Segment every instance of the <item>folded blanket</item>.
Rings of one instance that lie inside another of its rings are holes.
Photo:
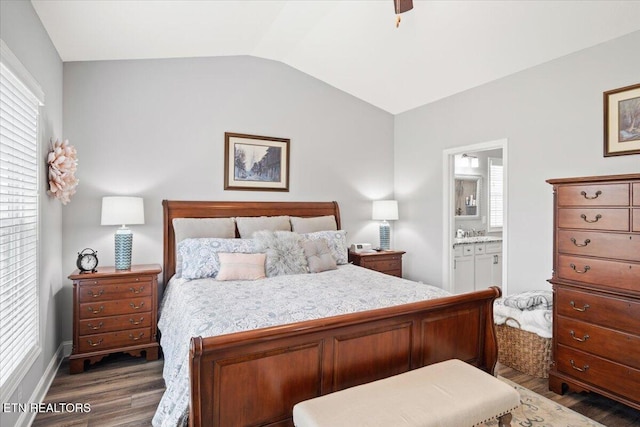
[[[494,324],[499,325],[506,324],[512,327],[519,327],[517,323],[509,319],[515,319],[519,324],[521,329],[530,332],[534,333],[544,338],[552,338],[552,310],[545,309],[527,310],[521,310],[517,308],[506,306],[502,297],[494,301]]]
[[[537,290],[535,291],[530,291],[512,295],[504,298],[504,305],[522,310],[551,309],[553,304],[553,293],[550,291],[545,291]]]

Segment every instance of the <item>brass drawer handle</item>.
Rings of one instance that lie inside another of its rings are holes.
[[[88,307],[88,311],[89,311],[93,314],[98,314],[104,310],[104,306],[101,305],[99,308],[99,309],[96,310],[92,307]]]
[[[87,342],[91,347],[95,347],[99,345],[103,342],[103,340],[102,338],[97,341],[98,342],[93,343],[91,339],[88,339]]]
[[[594,223],[598,222],[598,220],[602,218],[602,215],[598,214],[596,215],[594,220],[588,220],[585,214],[581,214],[581,217],[585,222],[590,223]]]
[[[575,363],[573,359],[571,359],[570,362],[572,368],[578,371],[583,372],[587,371],[589,369],[589,365],[584,365],[583,368],[582,368],[575,366]]]
[[[88,290],[88,293],[90,297],[96,298],[102,296],[104,293],[104,289],[101,289],[98,293],[94,294],[93,290]]]
[[[128,290],[131,290],[129,291],[135,294],[139,294],[139,293],[143,292],[144,288],[144,286],[142,286],[137,290],[132,287]]]
[[[98,330],[102,328],[103,326],[103,322],[101,322],[96,326],[95,326],[90,323],[87,324],[87,327],[92,330]]]
[[[138,337],[134,337],[133,334],[130,333],[129,336],[130,339],[134,341],[141,340],[139,339],[143,338],[144,334],[145,333],[141,332]]]
[[[571,263],[570,266],[572,270],[579,274],[583,274],[589,271],[590,270],[590,266],[586,265],[583,270],[578,270],[575,264]]]
[[[142,317],[137,321],[132,318],[129,319],[129,322],[133,325],[138,325],[144,322],[144,317]]]
[[[602,193],[602,191],[597,190],[594,196],[587,196],[587,193],[584,191],[583,190],[580,194],[586,199],[590,200],[597,199]]]
[[[582,339],[575,336],[575,333],[572,329],[570,332],[571,337],[575,340],[579,342],[585,342],[591,337],[587,334],[585,334]]]
[[[144,302],[141,302],[139,306],[137,306],[132,302],[131,301],[130,305],[132,308],[137,310],[138,309],[142,308],[144,306]]]
[[[583,244],[579,244],[577,243],[575,238],[572,238],[570,239],[573,244],[578,247],[585,247],[590,243],[591,243],[590,239],[586,239]]]
[[[574,301],[570,301],[570,304],[574,310],[582,312],[584,312],[591,307],[590,306],[589,304],[584,304],[582,309],[575,306],[575,302]]]

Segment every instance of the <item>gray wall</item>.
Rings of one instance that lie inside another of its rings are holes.
[[[88,246],[97,250],[101,265],[113,265],[113,235],[115,227],[100,226],[101,197],[107,195],[139,195],[145,198],[146,225],[131,227],[134,234],[133,263],[162,263],[162,199],[217,200],[338,201],[349,241],[377,241],[377,226],[371,219],[371,199],[391,197],[393,189],[393,116],[284,64],[268,60],[242,56],[189,59],[84,62],[64,63],[64,123],[66,136],[78,149],[80,183],[77,194],[63,211],[63,270],[73,270],[77,252]],[[290,192],[223,191],[224,135],[225,131],[290,138]],[[67,314],[61,333],[66,340],[72,336],[70,299],[65,307]]]
[[[0,5],[0,36],[43,89],[45,96],[45,106],[41,109],[40,124],[40,155],[42,162],[40,185],[40,202],[41,222],[39,240],[41,249],[39,259],[40,265],[38,289],[40,304],[39,310],[41,354],[18,389],[8,401],[13,403],[34,401],[32,394],[43,377],[62,340],[58,329],[61,303],[60,298],[64,298],[61,267],[61,203],[46,196],[47,182],[47,172],[45,164],[49,146],[49,138],[63,138],[62,115],[62,99],[63,69],[62,62],[43,27],[30,2],[21,0],[17,1],[9,1],[1,0]],[[19,414],[0,412],[0,425],[7,426],[15,425]]]
[[[640,172],[640,155],[603,158],[603,92],[640,82],[640,56],[636,54],[640,45],[640,31],[629,35],[561,58],[396,116],[395,121],[395,191],[403,214],[396,231],[397,246],[408,251],[406,258],[406,274],[411,278],[442,286],[443,193],[443,149],[508,138],[508,253],[507,278],[510,293],[533,289],[547,289],[552,267],[552,187],[544,181],[551,178],[615,174]]]

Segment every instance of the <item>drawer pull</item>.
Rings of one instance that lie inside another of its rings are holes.
[[[598,220],[602,218],[602,215],[598,214],[594,217],[596,218],[592,220],[588,220],[585,214],[581,214],[581,217],[585,222],[590,223],[594,223],[598,222]]]
[[[579,342],[585,342],[591,337],[587,334],[585,334],[582,339],[575,336],[575,333],[572,329],[570,332],[571,337],[575,340]]]
[[[101,305],[99,308],[99,309],[96,310],[92,307],[88,307],[88,311],[89,311],[93,314],[98,314],[104,310],[104,306]]]
[[[103,326],[103,322],[100,322],[98,325],[94,326],[93,324],[89,323],[87,325],[88,328],[92,330],[98,330],[102,328]]]
[[[137,321],[132,318],[129,319],[129,322],[133,325],[138,325],[144,322],[144,317],[142,317]]]
[[[591,242],[590,239],[588,239],[584,240],[584,243],[580,244],[578,244],[575,238],[572,238],[570,239],[573,244],[578,247],[585,247]]]
[[[142,292],[143,292],[144,288],[144,286],[142,286],[137,290],[132,287],[130,288],[130,292],[135,293],[133,294],[138,294]]]
[[[594,196],[587,196],[587,194],[585,191],[581,191],[581,193],[580,194],[586,199],[590,200],[597,199],[600,194],[601,196],[602,192],[603,191],[597,190]]]
[[[139,339],[143,338],[144,334],[142,331],[137,337],[134,337],[133,334],[130,333],[129,336],[130,339],[134,341],[141,340]]]
[[[583,274],[589,271],[590,270],[590,266],[586,265],[583,270],[578,270],[575,264],[571,263],[570,266],[572,270],[579,274]]]
[[[591,306],[588,304],[584,304],[582,309],[575,306],[575,302],[574,301],[570,301],[570,304],[574,310],[581,312],[585,312]]]
[[[570,362],[572,368],[578,371],[583,372],[587,371],[589,369],[589,365],[584,365],[583,368],[581,368],[577,366],[575,366],[575,363],[573,359],[571,359]]]
[[[137,306],[132,302],[131,301],[130,305],[132,308],[137,310],[138,309],[142,308],[144,306],[144,302],[145,301],[141,302],[139,306]]]
[[[99,292],[95,293],[94,294],[93,290],[88,290],[88,293],[90,297],[96,298],[102,296],[104,293],[104,289],[101,289]]]
[[[102,338],[95,342],[95,343],[90,339],[87,340],[87,342],[91,347],[95,347],[101,344],[102,344],[103,340]]]

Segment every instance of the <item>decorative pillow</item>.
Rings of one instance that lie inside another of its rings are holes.
[[[336,263],[330,251],[325,239],[318,239],[316,240],[307,240],[302,243],[303,250],[308,262],[309,270],[312,273],[316,273],[324,271],[337,269]]]
[[[301,244],[302,237],[296,233],[284,231],[258,231],[254,233],[257,252],[266,252],[266,271],[267,277],[292,274],[301,274],[307,272],[307,260],[302,249]]]
[[[241,238],[252,238],[254,232],[263,230],[276,231],[291,231],[290,221],[288,216],[274,216],[272,217],[263,216],[259,217],[236,217],[235,219],[238,229]]]
[[[255,280],[265,278],[265,264],[266,254],[262,253],[249,254],[241,253],[219,253],[220,269],[216,277],[217,280]]]
[[[181,241],[188,238],[235,238],[235,224],[232,218],[174,218],[172,222],[174,230],[176,249]],[[182,269],[182,258],[178,251],[176,254],[176,277],[181,277]]]
[[[337,230],[337,223],[334,215],[330,215],[324,216],[306,218],[300,217],[290,217],[292,231],[299,233],[309,233],[321,231]]]
[[[186,239],[178,244],[178,252],[182,257],[182,277],[188,279],[195,279],[209,277],[216,277],[220,268],[220,264],[218,253],[222,252],[229,253],[253,253],[257,252],[255,248],[255,241],[251,239],[228,239],[206,238],[200,238],[196,239]]]
[[[348,264],[348,249],[346,239],[346,230],[337,230],[335,231],[324,231],[302,234],[303,238],[311,240],[325,239],[332,255],[337,265]]]

